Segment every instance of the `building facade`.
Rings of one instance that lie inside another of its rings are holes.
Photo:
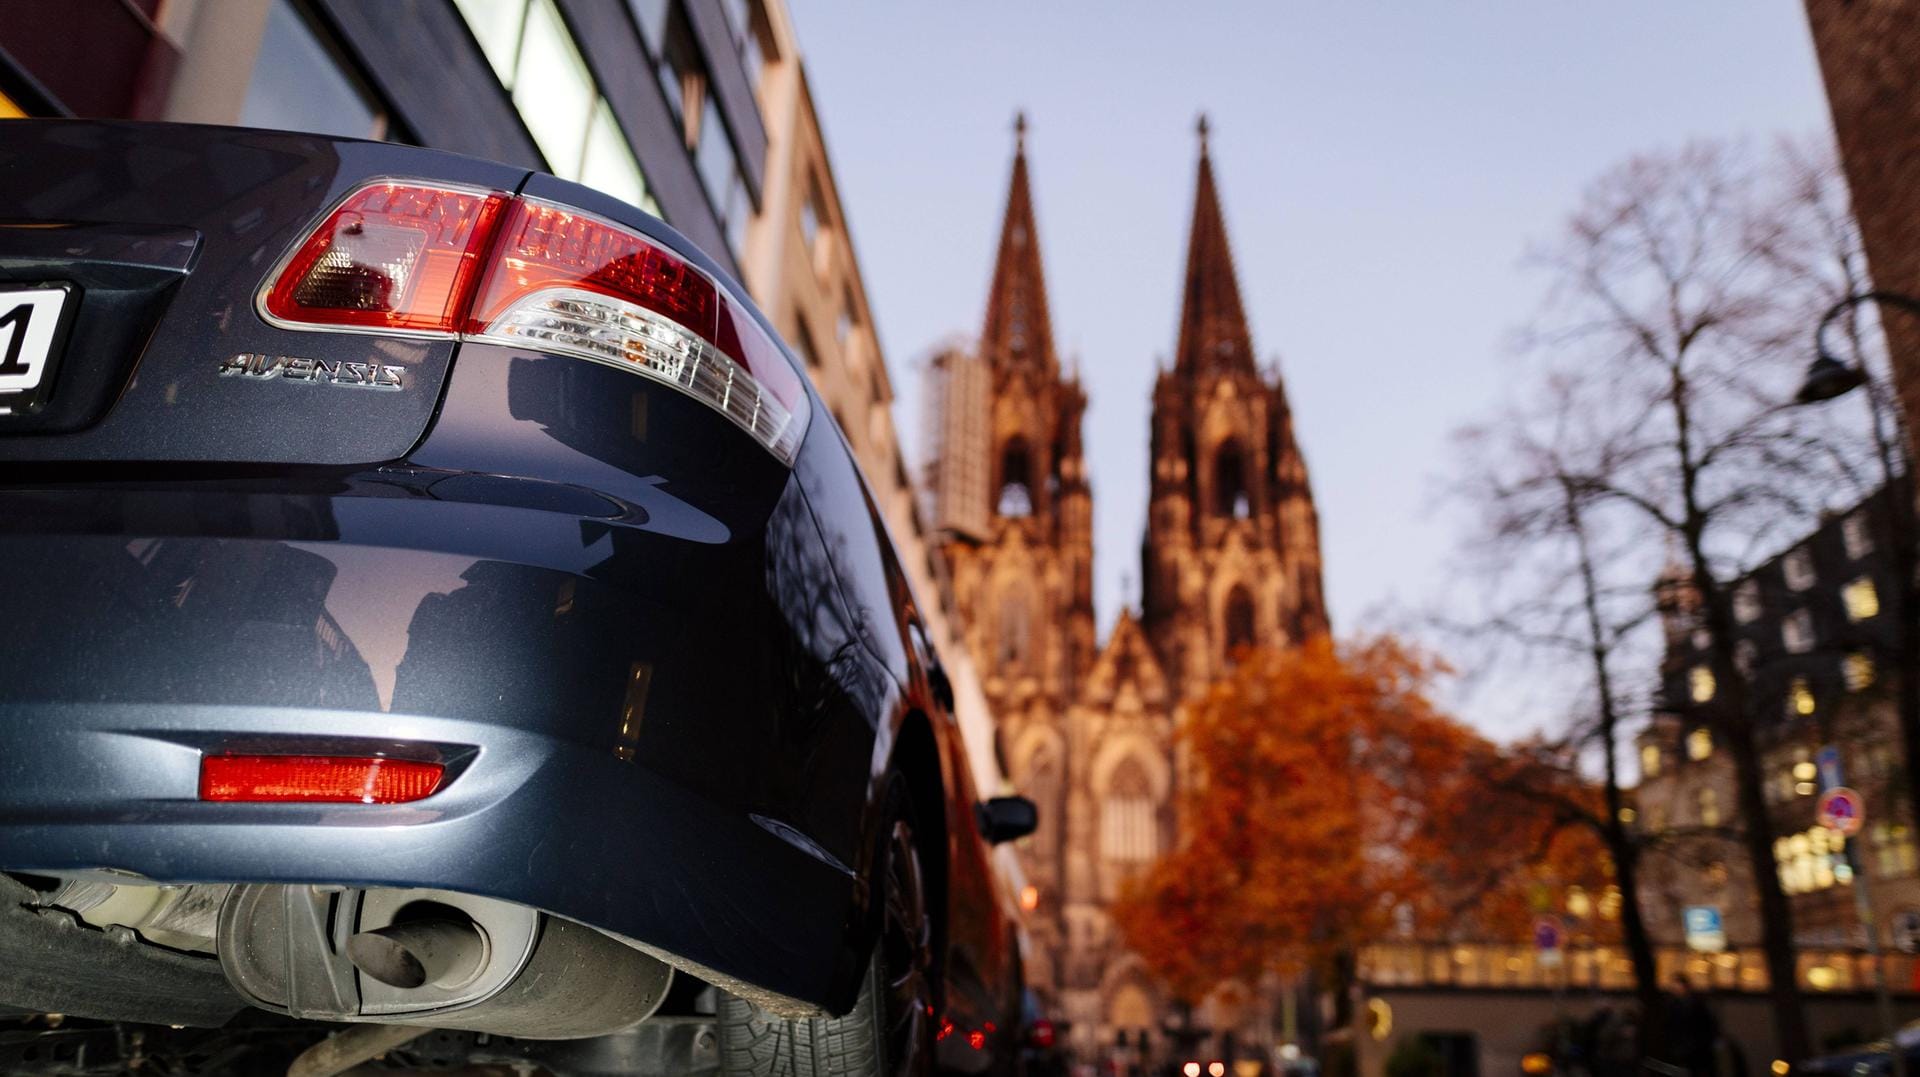
[[[1900,757],[1894,663],[1898,590],[1885,545],[1889,493],[1883,490],[1850,510],[1830,517],[1814,533],[1736,582],[1732,594],[1737,633],[1736,660],[1750,679],[1765,722],[1761,734],[1768,819],[1782,888],[1790,897],[1797,946],[1804,951],[1865,946],[1852,888],[1868,885],[1881,939],[1911,953],[1920,950],[1920,864]],[[1728,947],[1757,945],[1761,932],[1748,864],[1741,842],[1732,763],[1694,709],[1711,704],[1718,690],[1706,658],[1706,641],[1692,623],[1690,589],[1676,579],[1661,584],[1666,646],[1661,692],[1665,711],[1637,738],[1641,781],[1634,795],[1635,824],[1650,841],[1642,873],[1644,912],[1657,942],[1682,945],[1684,908],[1705,905],[1719,910]],[[1861,792],[1867,807],[1866,827],[1850,842],[1815,822],[1816,800],[1828,777],[1820,772],[1821,751],[1831,746],[1843,783]],[[1702,958],[1696,972],[1722,987],[1752,987],[1733,982],[1734,965]],[[1807,965],[1810,987],[1829,977]],[[1758,966],[1740,974],[1761,976]]]
[[[1013,784],[1041,806],[1042,827],[1019,851],[1031,891],[1029,981],[1072,1027],[1073,1045],[1085,1057],[1112,1052],[1137,1061],[1164,1060],[1173,1007],[1116,933],[1107,911],[1123,883],[1177,841],[1181,768],[1174,744],[1182,707],[1229,667],[1237,647],[1286,645],[1327,630],[1321,590],[1317,516],[1280,379],[1256,366],[1203,126],[1175,358],[1156,380],[1151,423],[1150,513],[1141,553],[1142,608],[1122,611],[1104,641],[1096,639],[1092,600],[1092,498],[1080,432],[1088,396],[1055,351],[1022,119],[982,328],[973,348],[950,348],[935,358],[928,492],[958,620],[980,670]],[[1255,1026],[1260,1006],[1231,1007],[1227,991],[1194,1020],[1219,1032]]]

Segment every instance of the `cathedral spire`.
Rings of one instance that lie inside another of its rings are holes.
[[[1175,362],[1176,371],[1189,374],[1211,369],[1254,371],[1252,347],[1210,161],[1209,146],[1210,124],[1203,112],[1196,126],[1199,144],[1198,174]]]
[[[1029,182],[1025,149],[1027,126],[1025,112],[1019,112],[1014,122],[1015,154],[1005,214],[980,341],[980,355],[996,367],[1032,364],[1050,374],[1057,368]]]

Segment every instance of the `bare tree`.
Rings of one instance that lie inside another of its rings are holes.
[[[1787,146],[1759,160],[1734,146],[1702,143],[1671,153],[1637,157],[1598,179],[1559,237],[1533,258],[1553,279],[1553,291],[1530,342],[1535,365],[1529,405],[1498,422],[1476,496],[1487,512],[1492,542],[1511,564],[1532,557],[1539,594],[1488,623],[1535,644],[1557,644],[1581,654],[1593,716],[1590,744],[1599,758],[1610,818],[1595,821],[1615,859],[1626,912],[1638,915],[1638,845],[1623,823],[1617,744],[1635,710],[1619,689],[1620,662],[1652,645],[1647,602],[1654,576],[1667,561],[1687,597],[1677,614],[1704,644],[1714,689],[1696,712],[1732,761],[1740,841],[1755,889],[1775,1020],[1785,1058],[1803,1058],[1808,1042],[1795,965],[1791,907],[1780,885],[1764,788],[1761,747],[1764,705],[1736,654],[1730,585],[1782,539],[1804,533],[1835,494],[1860,490],[1860,441],[1830,423],[1785,410],[1807,358],[1807,335],[1822,303],[1851,286],[1845,231],[1821,213],[1833,204],[1819,168]],[[1622,922],[1645,1002],[1652,1004],[1652,951],[1643,926]]]

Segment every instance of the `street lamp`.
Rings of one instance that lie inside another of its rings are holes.
[[[1864,356],[1852,365],[1835,356],[1826,343],[1828,332],[1841,315],[1864,303],[1892,306],[1920,316],[1920,300],[1898,293],[1874,291],[1849,296],[1830,307],[1814,331],[1816,354],[1794,402],[1804,405],[1832,400],[1864,385],[1867,392],[1875,446],[1883,481],[1889,563],[1899,601],[1893,611],[1899,720],[1909,781],[1920,772],[1920,633],[1915,632],[1911,620],[1920,609],[1920,586],[1916,585],[1913,545],[1914,509],[1911,491],[1896,486],[1896,454],[1901,463],[1900,474],[1913,473],[1897,414],[1892,418],[1896,438],[1889,438],[1881,409],[1891,406],[1892,398],[1866,368]],[[1853,878],[1852,889],[1874,963],[1876,1004],[1892,1044],[1893,1021],[1879,945],[1879,934],[1857,841],[1848,841],[1846,848]],[[1895,1074],[1906,1077],[1905,1059],[1897,1042],[1890,1049]],[[1920,796],[1909,808],[1920,822]]]

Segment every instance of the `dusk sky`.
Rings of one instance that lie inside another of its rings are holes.
[[[977,333],[1005,196],[1015,110],[1028,112],[1030,161],[1056,341],[1063,356],[1077,356],[1091,399],[1086,436],[1095,498],[1097,599],[1102,626],[1109,624],[1137,567],[1145,512],[1148,394],[1156,363],[1172,351],[1194,178],[1196,114],[1210,114],[1214,162],[1258,355],[1280,359],[1321,513],[1328,590],[1336,631],[1346,633],[1438,599],[1460,527],[1436,504],[1455,430],[1501,400],[1514,331],[1536,311],[1545,281],[1520,263],[1530,243],[1552,236],[1592,178],[1625,157],[1703,137],[1768,138],[1828,128],[1826,106],[1800,0],[1607,3],[883,4],[810,0],[794,7],[814,93],[898,396],[896,414],[911,454],[921,449],[920,367],[935,344]]]

